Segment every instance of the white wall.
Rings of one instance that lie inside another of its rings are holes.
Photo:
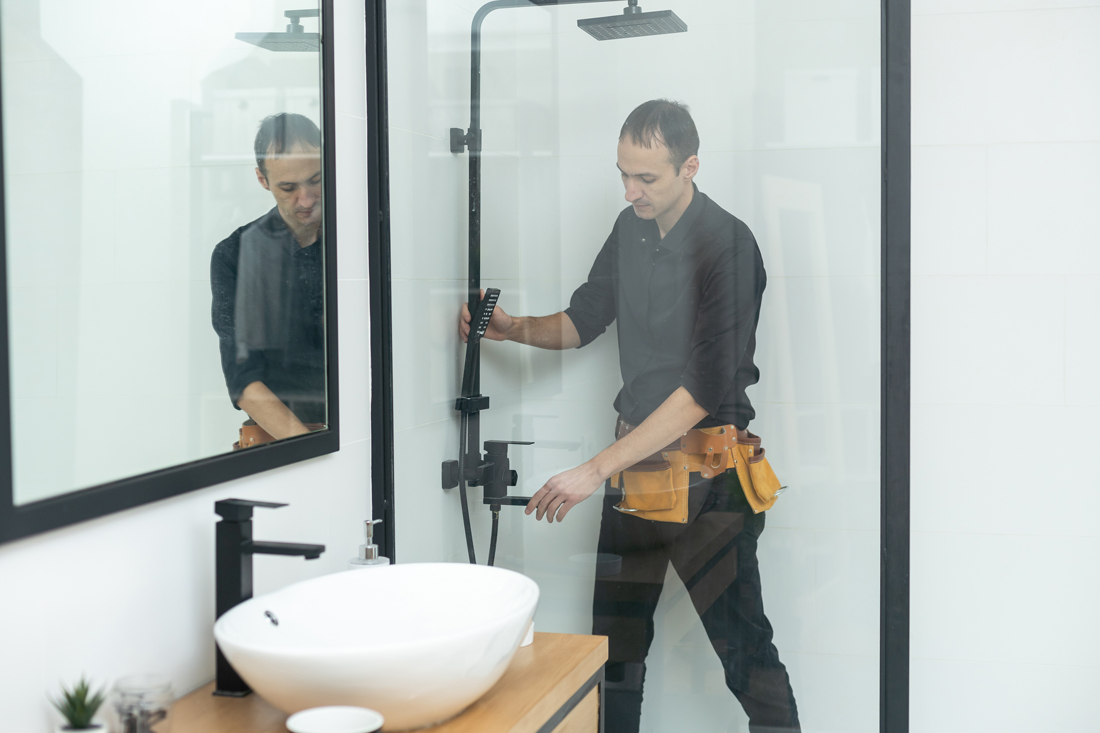
[[[1097,730],[1100,642],[1095,611],[1100,600],[1100,481],[1094,463],[1100,432],[1095,413],[1100,402],[1100,221],[1100,3],[1081,0],[913,0],[913,266],[911,719],[913,733],[995,731],[1088,731]]]
[[[101,682],[144,671],[168,674],[181,694],[213,677],[214,525],[213,502],[230,496],[288,502],[290,507],[256,513],[256,536],[264,539],[326,543],[328,550],[318,561],[271,557],[256,557],[256,592],[265,592],[297,580],[343,569],[361,541],[363,519],[369,518],[369,323],[367,309],[365,59],[363,4],[354,0],[336,0],[335,37],[339,210],[339,288],[341,449],[338,453],[5,545],[0,547],[0,707],[4,732],[31,733],[48,730],[54,718],[45,696],[84,673]],[[158,15],[149,23],[168,22]]]

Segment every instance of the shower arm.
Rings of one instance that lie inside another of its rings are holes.
[[[473,17],[471,28],[471,98],[470,127],[465,133],[459,128],[450,128],[450,149],[452,153],[461,153],[465,149],[469,150],[468,253],[468,305],[470,313],[474,313],[480,299],[481,277],[481,160],[482,142],[480,96],[481,80],[481,42],[482,26],[486,17],[495,10],[531,7],[550,7],[564,5],[612,2],[617,0],[494,0],[480,7]],[[479,419],[478,410],[470,410],[468,443],[464,450],[471,459],[480,458]],[[462,398],[480,397],[480,353],[474,357],[472,380],[464,380]],[[628,8],[636,8],[639,0],[628,0]]]
[[[301,18],[306,17],[319,17],[319,10],[315,9],[305,9],[301,10],[288,10],[284,12],[284,16],[291,21],[287,28],[287,32],[295,33],[304,31],[304,27],[300,23]]]

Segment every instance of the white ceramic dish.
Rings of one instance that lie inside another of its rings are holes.
[[[539,595],[537,584],[526,576],[499,568],[453,563],[398,565],[340,573],[302,582],[248,601],[227,612],[215,624],[214,633],[221,650],[240,675],[259,695],[288,714],[323,706],[356,706],[374,709],[385,716],[387,731],[421,727],[453,717],[487,692],[504,673],[533,618]]]
[[[360,707],[340,706],[330,706],[310,709],[296,713],[287,720],[286,725],[290,733],[376,733],[384,724],[383,716],[376,711]]]

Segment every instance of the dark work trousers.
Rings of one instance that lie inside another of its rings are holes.
[[[748,715],[751,733],[787,733],[800,730],[795,701],[786,670],[772,641],[773,630],[764,613],[756,545],[765,523],[765,514],[752,514],[734,471],[709,480],[692,473],[689,491],[689,521],[685,524],[650,521],[619,512],[614,507],[621,499],[619,491],[608,487],[603,506],[598,552],[622,556],[622,569],[617,575],[596,578],[593,608],[593,633],[609,637],[609,657],[605,682],[606,733],[635,733],[639,730],[646,657],[654,636],[654,616],[669,561],[682,580],[724,669],[726,683]]]

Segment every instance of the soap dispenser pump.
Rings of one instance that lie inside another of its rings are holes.
[[[388,565],[390,562],[389,558],[379,555],[379,547],[373,541],[374,524],[382,523],[381,519],[365,521],[366,544],[360,545],[358,555],[349,561],[348,568],[350,570]]]

